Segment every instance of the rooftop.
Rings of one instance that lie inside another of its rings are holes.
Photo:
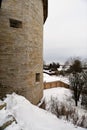
[[[48,0],[43,0],[43,4],[44,16],[44,23],[46,21],[48,14]]]

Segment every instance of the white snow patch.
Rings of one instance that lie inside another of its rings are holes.
[[[55,99],[55,103],[56,101],[61,110],[61,105],[64,105],[66,108],[67,110],[67,105],[69,109],[70,106],[74,106],[75,103],[73,99],[72,98],[72,92],[68,89],[60,87],[57,88],[53,88],[44,90],[44,95],[42,100],[45,101],[46,105],[46,110],[49,110],[50,111],[52,101],[51,103],[52,98],[54,101]]]
[[[48,112],[37,107],[33,105],[27,100],[23,97],[16,94],[11,94],[13,95],[7,95],[7,98],[3,101],[7,103],[7,107],[5,111],[5,109],[2,109],[0,112],[0,123],[2,119],[2,118],[10,114],[11,115],[16,119],[17,123],[17,125],[15,122],[4,130],[87,130],[79,127],[76,127],[73,125],[57,118],[57,117]],[[1,123],[0,125],[2,125]]]
[[[53,88],[44,90],[44,95],[42,101],[43,102],[45,103],[45,109],[48,111],[53,113],[58,116],[59,113],[60,118],[66,119],[67,117],[67,114],[65,118],[64,115],[62,115],[60,114],[63,107],[64,107],[64,108],[68,113],[65,113],[68,114],[68,120],[73,123],[74,123],[74,119],[76,119],[75,124],[77,125],[81,125],[81,124],[85,127],[87,128],[87,110],[81,109],[81,106],[76,107],[75,104],[75,102],[73,98],[72,99],[72,95],[73,95],[71,90],[64,88],[59,87],[57,88]],[[71,114],[73,115],[69,115],[69,112],[69,111],[73,113],[70,113]]]

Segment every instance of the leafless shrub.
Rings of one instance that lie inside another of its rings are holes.
[[[79,114],[78,109],[75,107],[66,106],[62,103],[58,102],[59,101],[55,98],[52,98],[51,96],[51,100],[50,103],[51,101],[50,108],[48,108],[48,111],[52,112],[54,114],[59,118],[62,118],[63,116],[63,120],[64,119],[71,122],[75,125],[82,127],[87,128],[87,113],[85,116],[84,114],[80,115]]]

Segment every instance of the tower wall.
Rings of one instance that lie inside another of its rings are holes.
[[[42,0],[3,0],[2,2],[2,6],[0,10],[0,98],[1,98],[6,95],[4,94],[15,92],[24,96],[28,99],[33,103],[35,104],[39,102],[40,98],[42,97],[43,85],[43,78],[42,74],[43,70],[42,71],[43,65],[43,16],[43,4]]]

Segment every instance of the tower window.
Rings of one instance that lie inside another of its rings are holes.
[[[0,7],[1,9],[2,0],[0,0]]]
[[[13,19],[9,19],[10,23],[10,27],[17,28],[22,28],[22,21],[17,20]]]
[[[36,73],[36,82],[40,82],[40,73]]]

